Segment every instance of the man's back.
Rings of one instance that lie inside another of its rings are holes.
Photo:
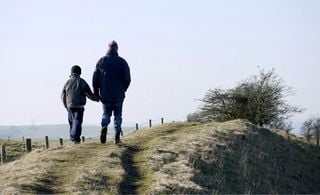
[[[123,58],[119,57],[117,51],[109,51],[106,56],[102,57],[98,62],[93,76],[93,86],[95,94],[100,94],[103,102],[107,102],[109,101],[116,102],[122,102],[125,96],[125,92],[130,84],[131,79],[130,76],[130,71],[129,67],[127,63]]]

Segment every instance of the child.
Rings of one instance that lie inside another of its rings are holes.
[[[99,101],[98,97],[94,96],[89,86],[85,80],[80,77],[81,73],[81,69],[78,65],[74,65],[71,69],[71,74],[69,79],[64,86],[62,93],[62,100],[64,105],[68,112],[68,119],[70,127],[70,140],[75,144],[80,144],[80,138],[82,129],[83,115],[84,111],[84,107],[86,103],[86,97],[94,101]]]

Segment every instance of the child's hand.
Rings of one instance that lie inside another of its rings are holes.
[[[94,95],[94,97],[93,101],[99,102],[100,98],[100,96],[98,95]]]

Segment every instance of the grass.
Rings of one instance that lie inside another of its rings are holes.
[[[251,124],[246,121],[238,120],[224,123],[196,124],[191,124],[185,123],[159,127],[159,131],[155,128],[152,130],[153,138],[149,138],[145,148],[145,154],[143,158],[146,162],[143,170],[148,176],[149,184],[145,185],[142,192],[153,193],[254,193],[318,193],[320,190],[317,184],[320,180],[320,173],[312,173],[320,163],[319,154],[319,148],[305,143],[299,139],[293,136],[280,135],[266,129],[260,129]]]
[[[6,157],[5,162],[11,162],[21,158],[22,156],[26,154],[25,149],[25,145],[22,141],[12,140],[1,140],[0,138],[0,145],[4,145],[6,149]],[[38,142],[34,142],[32,145],[33,149],[38,149],[43,147],[41,143]]]
[[[301,139],[291,135],[289,136],[266,129],[260,129],[244,120],[236,120],[223,123],[210,123],[206,124],[192,123],[172,123],[136,131],[125,135],[122,148],[117,146],[110,142],[105,145],[99,144],[96,139],[79,145],[73,145],[67,144],[61,148],[53,146],[50,150],[38,149],[12,162],[0,167],[0,193],[68,193],[136,194],[190,194],[194,193],[201,194],[224,193],[232,194],[237,193],[261,193],[265,194],[274,193],[320,193],[320,178],[319,168],[320,162],[320,151],[318,147],[306,143]]]

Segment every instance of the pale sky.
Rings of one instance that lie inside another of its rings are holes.
[[[242,0],[226,1],[202,0],[198,1],[190,0],[132,0],[128,1],[46,0],[0,0],[0,85],[1,89],[0,114],[0,125],[43,124],[67,123],[67,114],[60,99],[61,90],[69,75],[71,66],[78,63],[82,68],[82,77],[91,85],[95,63],[106,53],[108,41],[115,40],[119,43],[119,54],[127,60],[131,69],[132,82],[125,99],[123,115],[126,124],[147,122],[149,118],[156,119],[163,117],[167,120],[185,120],[188,113],[195,111],[200,102],[194,100],[202,98],[209,89],[218,87],[225,88],[233,87],[239,82],[258,72],[258,66],[267,69],[275,68],[276,72],[296,91],[296,95],[289,99],[290,103],[306,109],[304,113],[296,115],[293,119],[295,127],[299,128],[304,120],[319,113],[320,103],[319,77],[320,67],[320,0]],[[84,118],[84,124],[100,124],[102,109],[100,103],[88,102]]]

